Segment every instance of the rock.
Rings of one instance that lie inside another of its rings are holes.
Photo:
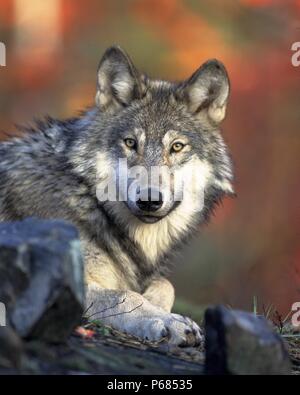
[[[205,343],[206,355],[205,370],[209,374],[291,374],[291,367],[289,357],[286,351],[281,337],[272,331],[270,324],[263,318],[250,313],[240,311],[230,310],[222,306],[207,309],[205,316],[205,330],[206,338]]]
[[[22,342],[18,335],[14,331],[13,329],[8,326],[1,326],[0,329],[0,367],[12,369],[10,368],[16,368],[16,369],[20,368],[21,363],[21,359],[23,352],[23,347]]]
[[[83,311],[84,305],[83,264],[77,230],[71,225],[59,220],[49,221],[29,218],[21,222],[0,223],[0,301],[6,304],[9,321],[19,335],[25,338],[34,338],[54,342],[64,341],[72,331],[80,322]]]

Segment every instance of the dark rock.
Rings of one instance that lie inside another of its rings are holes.
[[[51,221],[32,219],[28,219],[21,222],[0,223],[0,301],[6,304],[10,323],[21,337],[36,338],[48,341],[63,341],[80,322],[84,306],[83,263],[80,250],[80,244],[77,231],[74,227],[62,221]]]
[[[269,323],[263,318],[250,313],[240,311],[230,310],[222,306],[207,309],[205,316],[205,330],[206,338],[205,342],[206,354],[206,372],[209,374],[290,374],[291,370],[290,361],[282,340],[280,336],[273,332]]]
[[[12,368],[16,368],[16,369],[20,368],[21,363],[21,359],[23,352],[23,347],[22,342],[18,335],[17,335],[13,329],[8,326],[0,326],[0,367],[11,369]]]

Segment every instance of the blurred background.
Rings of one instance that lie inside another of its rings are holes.
[[[205,0],[0,0],[0,39],[6,46],[6,67],[0,67],[0,139],[19,133],[14,124],[28,124],[32,119],[46,114],[63,118],[75,115],[77,111],[93,103],[95,92],[96,67],[103,51],[113,43],[120,44],[129,52],[136,65],[151,76],[169,79],[185,79],[205,60],[215,57],[224,62],[231,78],[232,92],[227,118],[223,126],[224,136],[230,147],[236,168],[236,183],[237,199],[227,199],[217,211],[210,224],[201,230],[198,238],[186,250],[183,257],[179,259],[172,277],[180,300],[197,305],[204,305],[222,302],[236,308],[252,309],[253,297],[257,297],[259,311],[271,303],[284,315],[295,301],[300,301],[300,185],[299,181],[300,159],[300,67],[294,67],[291,62],[291,45],[300,39],[300,0]]]

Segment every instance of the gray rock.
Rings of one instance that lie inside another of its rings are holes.
[[[22,342],[18,335],[14,331],[13,329],[8,326],[0,326],[0,367],[9,369],[20,368],[21,364],[21,360],[23,352],[23,347]]]
[[[21,222],[0,223],[0,301],[6,303],[9,321],[21,337],[36,338],[53,342],[64,341],[76,325],[80,323],[84,305],[83,264],[77,230],[73,226],[62,221],[48,221],[29,218]]]
[[[205,342],[206,356],[206,373],[212,374],[291,374],[291,367],[289,357],[284,345],[281,337],[272,331],[270,324],[263,318],[250,313],[240,311],[230,310],[222,306],[207,309],[205,316],[205,330],[206,338]]]

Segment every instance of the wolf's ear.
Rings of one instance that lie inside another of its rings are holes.
[[[142,91],[142,86],[139,75],[128,55],[119,46],[113,46],[106,50],[101,60],[98,68],[96,102],[97,106],[103,110],[109,109],[116,110],[129,104],[133,100],[141,97]]]
[[[191,112],[200,114],[200,112],[206,111],[209,119],[216,124],[220,123],[224,119],[230,88],[228,75],[224,66],[219,60],[209,60],[200,67],[183,85],[180,89],[180,93],[186,101]]]

